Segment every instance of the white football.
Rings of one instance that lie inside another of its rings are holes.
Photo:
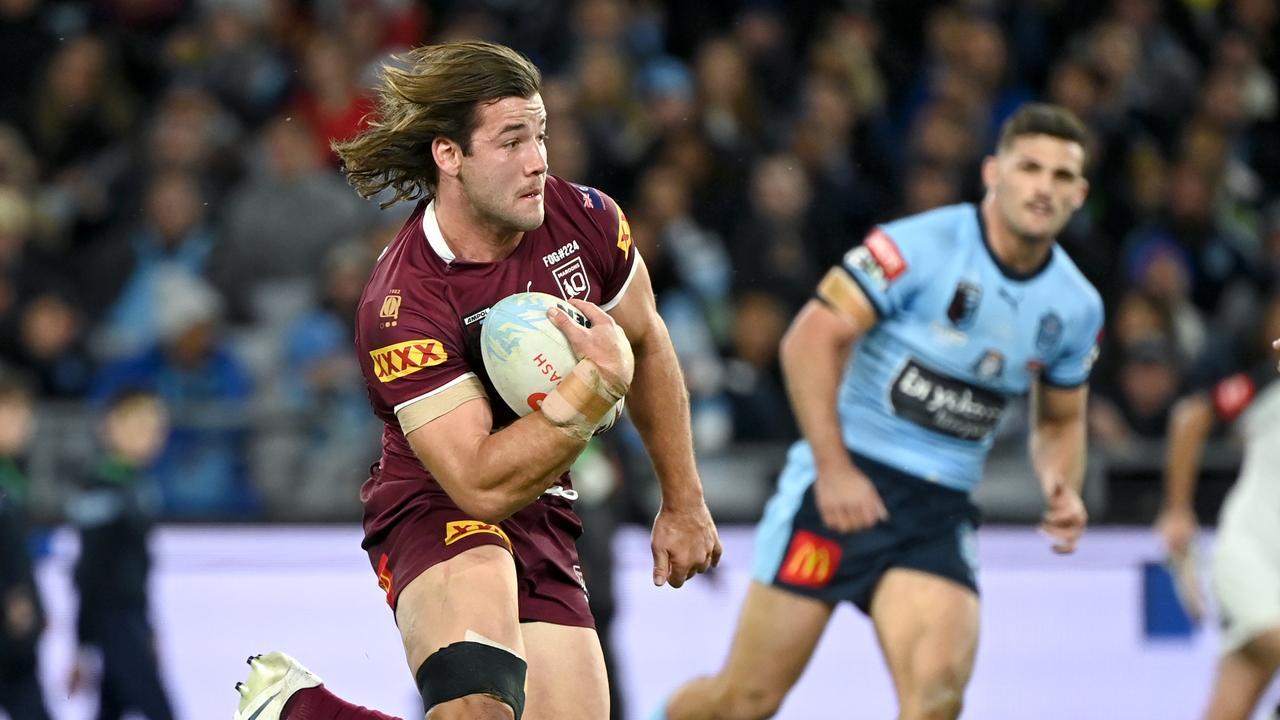
[[[547,317],[549,308],[558,307],[584,327],[588,324],[585,316],[568,302],[549,294],[538,292],[522,292],[504,298],[490,308],[482,324],[480,339],[482,359],[491,381],[503,400],[520,417],[539,409],[542,401],[579,361],[566,337]],[[622,413],[624,401],[620,399],[613,409],[604,415],[595,432],[599,434],[610,428]]]

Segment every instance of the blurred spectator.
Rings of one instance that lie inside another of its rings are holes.
[[[340,242],[358,235],[377,215],[376,206],[362,200],[347,187],[339,175],[326,166],[314,143],[309,126],[296,118],[278,116],[263,129],[262,151],[249,179],[236,190],[227,203],[222,238],[212,257],[212,277],[232,302],[235,319],[261,318],[260,305],[271,300],[261,294],[273,284],[291,283],[309,286],[319,276],[326,252]]]
[[[406,50],[422,43],[422,34],[426,25],[428,11],[424,4],[405,0],[340,0],[329,4],[340,7],[340,14],[330,22],[328,26],[339,28],[342,40],[349,52],[355,67],[359,68],[358,83],[360,87],[372,87],[383,63],[389,61],[390,55]]]
[[[27,119],[29,135],[36,153],[43,165],[45,177],[53,178],[77,164],[89,160],[112,145],[124,140],[136,119],[136,110],[132,95],[124,84],[107,43],[101,38],[87,35],[62,42],[50,60]]]
[[[1172,243],[1153,240],[1135,250],[1130,257],[1127,276],[1129,287],[1139,292],[1126,294],[1120,302],[1120,311],[1128,311],[1136,297],[1144,297],[1160,305],[1160,312],[1169,316],[1171,325],[1169,335],[1184,358],[1196,358],[1204,348],[1207,331],[1204,314],[1192,301],[1191,294],[1192,271],[1184,251]],[[1130,320],[1118,313],[1114,321],[1121,331]],[[1135,336],[1134,341],[1143,339]]]
[[[33,223],[33,208],[24,194],[11,187],[0,186],[0,318],[13,318],[20,301],[37,290],[32,285],[33,268],[25,267],[31,263],[26,247]],[[11,329],[6,338],[12,337]]]
[[[285,404],[298,428],[301,444],[293,450],[281,473],[303,481],[303,486],[290,485],[274,498],[284,504],[277,512],[334,517],[348,516],[372,447],[376,448],[382,426],[370,414],[357,360],[351,350],[354,334],[355,310],[374,259],[361,244],[354,243],[337,246],[326,255],[320,303],[285,330],[282,366],[290,370],[283,377]]]
[[[247,482],[245,463],[246,435],[248,431],[247,404],[252,391],[251,378],[224,338],[221,330],[222,300],[211,286],[197,277],[178,270],[170,270],[154,278],[155,325],[158,341],[140,354],[107,364],[92,394],[99,403],[125,388],[141,387],[154,389],[174,415],[173,429],[155,467],[166,514],[174,516],[202,517],[230,517],[250,515],[257,511],[257,499]]]
[[[1177,322],[1169,307],[1160,296],[1137,290],[1124,294],[1118,302],[1095,374],[1095,390],[1089,409],[1089,425],[1091,433],[1110,452],[1121,454],[1134,452],[1133,441],[1143,438],[1153,440],[1162,437],[1171,404],[1184,385],[1183,369],[1195,355],[1177,344]]]
[[[702,131],[712,145],[718,149],[732,153],[743,153],[760,146],[765,137],[765,119],[759,105],[760,99],[746,58],[740,45],[729,36],[708,40],[699,49],[695,65],[698,93],[698,104]]]
[[[0,124],[0,186],[7,186],[17,190],[30,193],[36,190],[35,184],[37,179],[37,163],[22,135],[15,126]]]
[[[1220,304],[1231,286],[1249,287],[1256,284],[1256,247],[1220,219],[1215,212],[1213,180],[1206,171],[1187,162],[1182,162],[1175,166],[1169,176],[1164,205],[1160,216],[1134,231],[1125,243],[1127,261],[1130,267],[1154,245],[1174,247],[1184,257],[1190,272],[1190,300],[1208,317],[1220,319]]]
[[[798,308],[811,295],[823,270],[808,243],[812,236],[809,221],[813,192],[797,157],[790,155],[774,155],[761,159],[751,173],[751,202],[749,212],[742,217],[734,234],[735,241],[731,248],[736,287],[749,286],[779,295],[790,309]]]
[[[79,483],[67,505],[67,515],[80,534],[80,553],[74,569],[74,580],[79,599],[76,633],[79,646],[69,685],[70,694],[98,685],[99,718],[117,718],[135,710],[149,720],[168,720],[173,715],[161,680],[154,633],[149,617],[150,533],[157,511],[154,488],[146,472],[163,447],[169,431],[169,413],[156,395],[122,386],[108,399],[101,429],[103,452]]]
[[[184,171],[164,170],[151,177],[146,186],[143,216],[92,254],[85,271],[87,297],[92,298],[92,306],[106,311],[93,341],[96,355],[111,358],[138,353],[156,342],[159,334],[159,316],[164,310],[160,301],[158,285],[161,276],[176,271],[202,276],[207,270],[209,255],[215,244],[214,235],[205,222],[205,204],[194,177]]]
[[[903,186],[903,195],[902,206],[894,215],[899,217],[914,214],[935,208],[960,202],[962,198],[959,178],[953,170],[941,163],[923,160],[914,163],[908,168]]]
[[[650,62],[644,70],[640,83],[645,111],[658,137],[664,137],[673,132],[690,127],[696,120],[696,104],[692,77],[687,67],[679,60],[667,56]]]
[[[207,88],[244,122],[255,125],[265,120],[279,107],[290,87],[291,76],[279,50],[269,43],[264,30],[267,14],[266,4],[229,2],[205,2],[204,16],[198,24],[174,35],[168,46],[168,59],[177,78],[197,82]]]
[[[767,293],[748,291],[738,296],[735,306],[731,352],[725,364],[724,387],[731,408],[733,421],[733,436],[736,441],[793,441],[798,434],[782,378],[778,354],[780,342],[789,322],[790,314],[787,307],[777,298]]]
[[[4,0],[0,5],[0,89],[0,124],[17,124],[27,120],[26,114],[36,93],[41,68],[56,47],[56,40],[47,17],[47,13],[40,0]]]
[[[38,643],[47,622],[32,568],[27,535],[27,514],[28,480],[22,465],[33,428],[31,398],[23,384],[10,373],[0,376],[0,708],[12,718],[47,720],[48,716],[39,682]]]
[[[722,448],[731,438],[732,426],[728,408],[721,396],[722,368],[718,347],[727,327],[730,266],[719,237],[701,228],[689,214],[689,188],[680,174],[670,167],[656,166],[642,176],[632,225],[633,239],[650,270],[659,311],[665,320],[689,389],[695,447],[708,451]]]
[[[175,87],[157,105],[153,123],[146,134],[145,161],[141,170],[145,172],[176,171],[188,173],[198,180],[205,199],[217,207],[230,189],[242,176],[241,158],[236,150],[241,137],[241,127],[213,96],[195,87]]]
[[[1124,450],[1126,444],[1135,439],[1161,440],[1167,427],[1169,411],[1184,386],[1177,348],[1166,338],[1149,338],[1121,348],[1116,386],[1112,392],[1099,398],[1096,408],[1091,408],[1090,422],[1095,436],[1108,448],[1114,451]]]
[[[712,325],[723,329],[727,327],[726,312],[731,279],[731,269],[724,245],[719,237],[701,226],[691,215],[690,186],[673,167],[659,165],[648,170],[641,180],[636,208],[655,235],[656,250],[654,263],[675,275],[675,282],[693,294],[706,312]]]
[[[21,311],[19,337],[21,342],[16,364],[34,376],[37,390],[46,398],[82,398],[90,387],[93,371],[86,346],[84,331],[85,319],[72,296],[56,291],[49,291],[41,294],[26,304]]]
[[[798,121],[793,130],[791,147],[811,187],[803,230],[815,263],[823,267],[835,264],[851,244],[851,240],[864,234],[897,190],[888,188],[893,182],[889,161],[883,154],[883,143],[876,142],[875,118],[861,116],[855,107],[849,86],[838,77],[816,74],[807,79],[802,90]]]
[[[41,396],[64,397],[82,397],[90,382],[91,370],[84,348],[85,321],[56,257],[29,241],[33,233],[34,209],[23,194],[14,189],[0,186],[0,358],[34,375],[37,391]]]
[[[1134,73],[1125,91],[1136,108],[1142,111],[1149,120],[1163,125],[1179,117],[1192,106],[1200,72],[1192,55],[1166,20],[1161,0],[1112,0],[1112,17],[1119,26],[1132,33],[1136,53]]]
[[[299,119],[303,120],[317,150],[335,168],[339,162],[329,146],[331,142],[349,139],[361,129],[375,109],[374,101],[357,82],[358,71],[348,51],[338,37],[318,32],[307,41],[302,61],[302,85],[289,104],[289,110]]]
[[[765,3],[754,4],[748,3],[739,11],[733,30],[733,37],[743,53],[754,86],[764,103],[773,107],[787,107],[792,103],[796,89],[795,80],[798,74],[797,61],[792,51],[793,27],[799,23],[788,23],[781,8]]]
[[[632,83],[627,63],[615,47],[592,45],[584,49],[577,70],[577,114],[587,141],[588,156],[591,160],[590,173],[583,181],[604,187],[614,187],[631,183],[642,153],[648,144],[647,119],[631,89]]]

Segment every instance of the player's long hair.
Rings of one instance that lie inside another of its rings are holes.
[[[382,203],[383,208],[402,200],[414,200],[434,194],[439,174],[432,155],[432,142],[439,136],[458,142],[465,154],[470,154],[471,138],[477,122],[477,105],[509,97],[527,98],[541,90],[541,73],[525,56],[507,47],[487,42],[455,42],[417,48],[396,58],[396,63],[384,66],[378,93],[377,109],[366,130],[350,140],[331,143],[346,169],[348,182],[366,199],[392,187],[396,196]]]

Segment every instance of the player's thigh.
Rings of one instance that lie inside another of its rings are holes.
[[[753,580],[743,604],[728,659],[721,673],[721,679],[733,687],[755,687],[783,694],[789,691],[805,668],[830,618],[833,608],[830,604]]]
[[[1270,676],[1275,674],[1280,668],[1280,623],[1269,629],[1259,633],[1246,643],[1242,651],[1246,657]]]
[[[452,643],[468,640],[496,643],[524,658],[525,650],[518,620],[516,571],[511,553],[500,545],[480,545],[432,566],[421,573],[400,591],[396,609],[396,620],[400,630],[410,671],[415,673],[432,653]]]
[[[540,622],[522,623],[521,628],[529,667],[526,688],[526,707],[523,720],[606,720],[609,716],[609,698],[608,679],[599,638],[595,629]]]
[[[977,595],[970,589],[952,580],[918,570],[896,567],[886,572],[879,582],[872,599],[871,616],[888,666],[900,694],[912,690],[921,682],[952,682],[964,686],[971,674],[979,630],[979,604]]]
[[[1270,681],[1272,673],[1247,656],[1244,650],[1236,650],[1225,655],[1219,660],[1209,705],[1204,716],[1206,720],[1247,720]]]

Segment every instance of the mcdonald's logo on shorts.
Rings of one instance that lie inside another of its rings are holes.
[[[501,538],[509,550],[512,550],[511,541],[505,532],[498,526],[489,524],[474,520],[465,520],[461,521],[451,521],[446,524],[444,544],[447,546],[466,538],[480,534],[491,534]]]
[[[816,588],[825,586],[831,581],[840,562],[842,551],[839,545],[833,541],[803,530],[795,531],[791,544],[778,575],[778,579],[790,585]]]

